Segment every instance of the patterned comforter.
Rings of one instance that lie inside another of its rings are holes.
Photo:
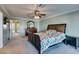
[[[64,33],[58,32],[50,34],[48,34],[45,32],[39,32],[41,33],[37,33],[35,34],[39,35],[41,43],[41,53],[43,53],[48,47],[56,44],[61,42],[66,38]]]
[[[46,36],[42,38],[44,39],[41,40],[41,53],[43,53],[48,47],[61,42],[65,39],[65,34],[63,33],[57,32],[57,33],[49,35],[44,35]]]

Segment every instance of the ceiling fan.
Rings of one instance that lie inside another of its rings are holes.
[[[46,14],[40,11],[39,8],[42,7],[42,4],[35,4],[35,11],[34,9],[32,14],[31,12],[32,16],[30,15],[29,14],[30,18],[32,18],[38,19],[44,16],[46,16]]]
[[[34,10],[34,15],[37,16],[41,17],[47,15],[44,13],[40,13],[42,12],[37,9],[43,5],[41,4],[38,5],[36,5],[36,10]]]

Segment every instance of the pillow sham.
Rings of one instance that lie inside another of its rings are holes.
[[[56,34],[56,30],[49,30],[45,32],[49,35],[52,34]]]

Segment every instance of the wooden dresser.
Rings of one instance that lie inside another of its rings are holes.
[[[37,33],[37,29],[34,27],[30,28],[28,28],[25,30],[25,34],[27,37],[28,33]]]

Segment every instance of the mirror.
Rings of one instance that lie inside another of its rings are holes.
[[[28,21],[27,23],[27,27],[31,27],[29,28],[35,27],[35,23],[32,21]]]

